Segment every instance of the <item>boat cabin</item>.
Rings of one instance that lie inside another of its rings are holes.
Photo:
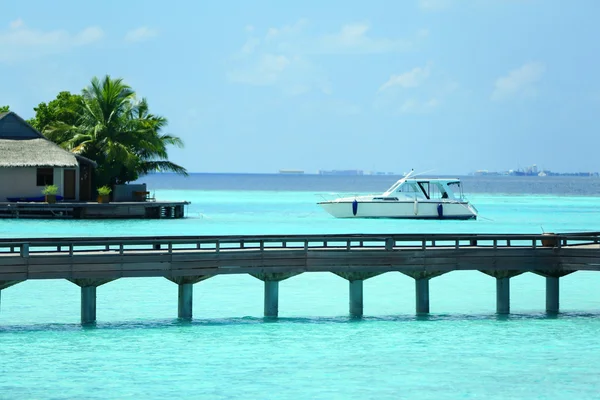
[[[438,201],[443,200],[463,201],[463,194],[460,180],[456,179],[420,179],[414,178],[412,179],[401,179],[393,185],[382,195],[382,199],[385,198],[397,199],[397,197],[407,197],[416,199],[421,201],[428,200]]]

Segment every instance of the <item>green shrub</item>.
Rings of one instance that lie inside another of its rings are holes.
[[[58,192],[58,187],[55,185],[46,185],[42,190],[42,194],[47,195],[56,195]]]
[[[103,186],[98,188],[98,194],[102,196],[105,196],[110,194],[112,190],[109,186]]]

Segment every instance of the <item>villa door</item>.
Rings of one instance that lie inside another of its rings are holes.
[[[72,169],[64,169],[64,187],[63,196],[65,200],[75,200],[76,196],[76,171]]]

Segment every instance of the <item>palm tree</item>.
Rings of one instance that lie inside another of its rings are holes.
[[[44,131],[47,138],[56,142],[64,148],[93,160],[98,164],[96,171],[96,182],[97,186],[126,183],[135,180],[140,176],[152,172],[168,171],[187,175],[186,169],[168,160],[167,147],[171,145],[183,147],[183,142],[179,137],[161,133],[168,121],[163,117],[150,114],[146,99],[137,102],[134,91],[120,79],[112,79],[107,74],[102,81],[94,77],[90,85],[82,91],[83,100],[79,112],[79,116],[76,126],[58,122],[49,125]]]
[[[184,145],[182,140],[177,136],[161,133],[168,122],[166,118],[152,114],[150,114],[147,99],[143,98],[138,102],[133,104],[133,107],[129,111],[128,120],[133,122],[131,128],[134,140],[129,144],[131,148],[137,156],[137,162],[134,168],[122,172],[120,179],[124,181],[128,181],[135,180],[140,175],[161,171],[167,171],[187,175],[186,169],[178,165],[168,161],[167,146],[171,145],[182,148]],[[137,175],[134,178],[132,173]]]

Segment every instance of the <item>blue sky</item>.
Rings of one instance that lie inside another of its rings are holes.
[[[118,1],[91,2],[32,0],[28,2],[0,1],[0,101],[27,119],[33,115],[33,107],[42,101],[51,101],[60,90],[79,92],[95,75],[121,77],[148,101],[153,112],[169,118],[168,131],[183,138],[187,147],[170,151],[171,159],[194,172],[273,172],[289,167],[315,173],[318,169],[356,169],[397,172],[434,170],[440,174],[464,174],[478,169],[505,170],[534,164],[555,171],[600,171],[598,120],[600,105],[600,24],[596,23],[600,8],[598,1],[518,0],[287,1]]]

